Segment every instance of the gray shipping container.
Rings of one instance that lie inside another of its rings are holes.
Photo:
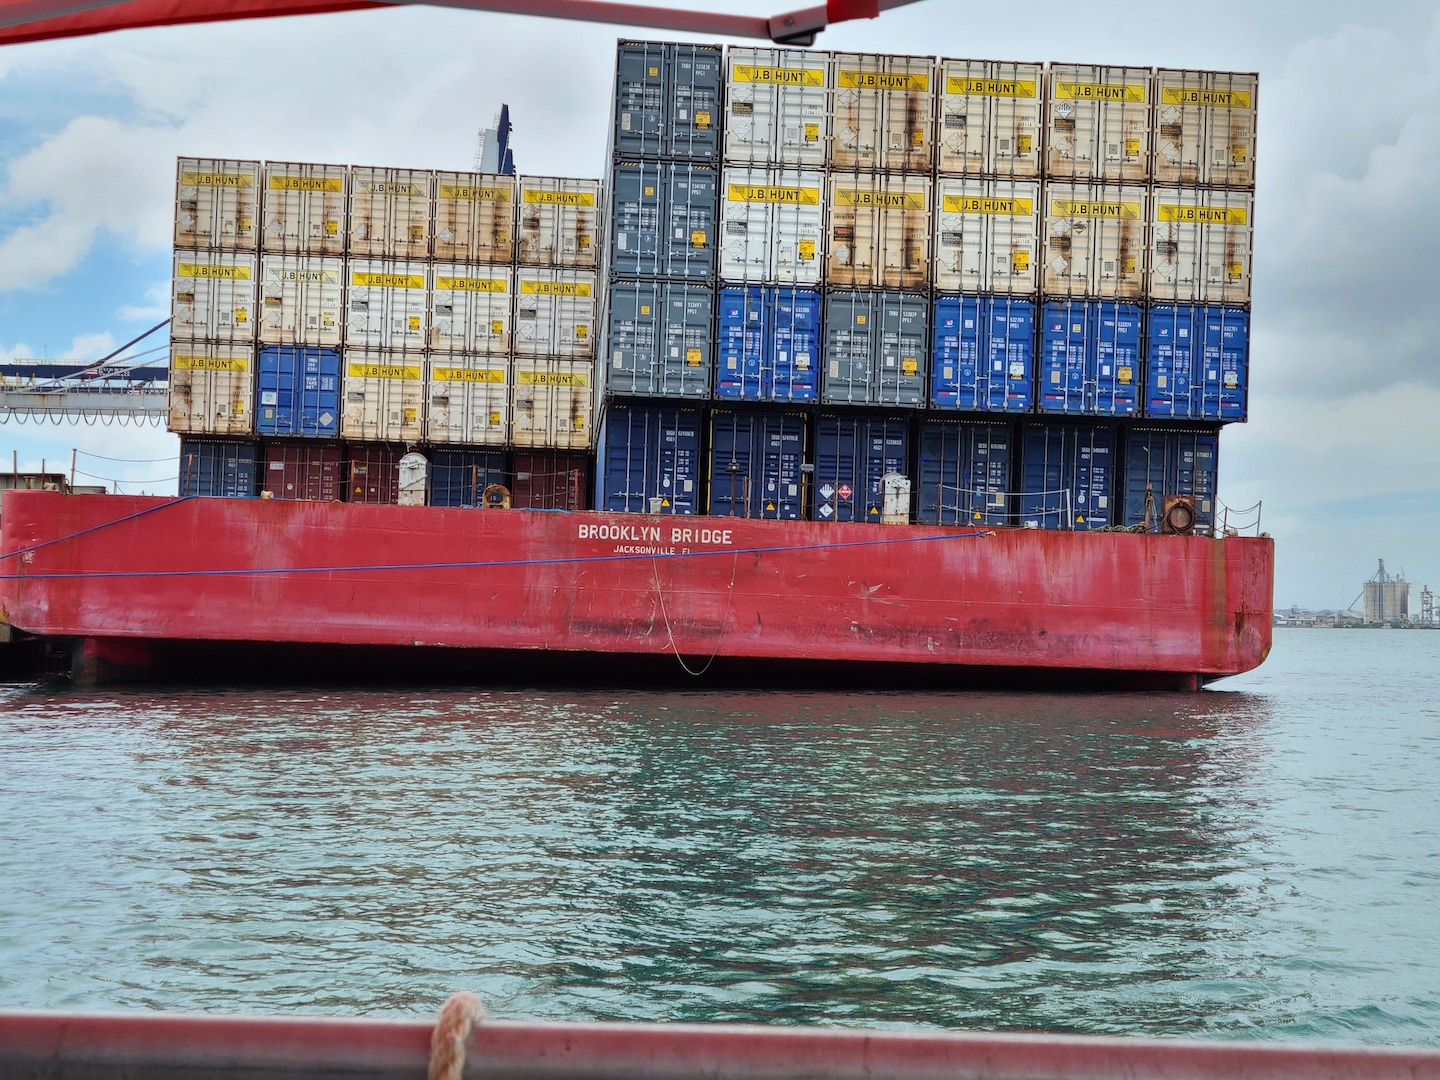
[[[925,381],[929,349],[929,299],[925,295],[886,291],[831,292],[826,298],[822,401],[827,404],[896,405],[923,408],[926,395]]]
[[[720,110],[722,91],[722,49],[718,46],[622,41],[618,44],[612,144],[615,159],[657,158],[715,162],[719,161]]]
[[[718,183],[718,172],[710,166],[648,162],[619,162],[613,170],[612,241],[609,268],[619,276],[658,276],[708,281],[714,276]]]
[[[708,398],[713,378],[713,291],[704,285],[675,282],[622,280],[610,285],[608,315],[606,389],[613,393],[678,398]]]

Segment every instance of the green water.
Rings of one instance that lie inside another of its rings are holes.
[[[1440,1043],[1440,633],[1282,631],[1263,670],[1201,695],[588,694],[500,691],[48,692],[31,686],[0,690],[0,1007],[427,1014],[453,989],[474,988],[502,1018],[709,1020]]]

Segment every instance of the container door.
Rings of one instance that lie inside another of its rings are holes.
[[[1084,411],[1087,357],[1094,350],[1090,340],[1093,320],[1089,307],[1084,301],[1050,301],[1044,305],[1041,342],[1040,381],[1040,407],[1043,412],[1078,413]]]
[[[1100,415],[1133,415],[1136,411],[1140,353],[1140,334],[1141,310],[1139,305],[1105,302],[1094,305],[1095,329],[1093,335],[1095,348],[1088,375],[1085,411]]]
[[[665,193],[662,175],[662,166],[656,163],[622,163],[613,172],[614,192],[611,261],[612,270],[622,275],[658,275],[663,273],[661,228]]]
[[[613,132],[613,146],[617,156],[638,158],[665,154],[666,119],[665,114],[669,46],[658,43],[621,41],[618,47],[615,99],[615,126]]]
[[[1111,492],[1114,444],[1112,432],[1107,428],[1073,428],[1066,431],[1067,455],[1073,464],[1068,483],[1073,493],[1074,529],[1082,532],[1111,525]]]
[[[805,421],[803,417],[767,414],[757,418],[758,445],[752,449],[752,463],[759,461],[759,476],[751,481],[752,503],[750,516],[778,520],[797,520],[802,516],[803,506],[801,465],[804,459]]]
[[[729,412],[714,412],[711,417],[710,458],[707,511],[712,516],[749,517],[751,478],[752,445],[757,417]]]
[[[925,365],[928,331],[929,302],[923,297],[883,292],[879,298],[880,361],[873,370],[870,400],[876,404],[922,406],[925,399]]]
[[[1192,378],[1198,354],[1196,350],[1196,315],[1202,310],[1190,305],[1156,304],[1149,307],[1148,318],[1145,415],[1152,417],[1187,418],[1200,415],[1198,396],[1192,396]],[[1197,328],[1203,332],[1203,320]]]
[[[650,435],[648,419],[656,411],[621,406],[612,408],[606,413],[598,463],[603,478],[597,508],[609,512],[641,513],[646,511],[647,469],[650,457],[648,441]]]
[[[761,396],[769,400],[805,402],[815,400],[820,351],[820,327],[821,298],[819,293],[811,290],[780,287],[766,290],[766,320],[768,332],[765,339]]]
[[[998,296],[982,302],[987,318],[985,336],[985,363],[988,374],[985,405],[990,411],[1029,411],[1032,402],[1035,305],[1033,301],[1009,297]]]
[[[716,382],[716,396],[723,399],[757,400],[763,397],[762,358],[765,348],[765,290],[758,286],[724,288],[720,291],[719,302],[718,334],[719,352]]]
[[[871,396],[874,369],[877,361],[879,304],[875,294],[862,292],[830,293],[825,299],[825,367],[822,400],[830,404],[848,403],[859,404],[873,403]]]
[[[778,196],[770,202],[767,229],[768,254],[764,280],[771,283],[819,286],[821,278],[822,262],[819,253],[823,250],[825,175],[817,171],[782,170],[774,174]]]
[[[1198,373],[1200,407],[1199,414],[1205,418],[1232,421],[1245,419],[1247,410],[1249,314],[1242,309],[1218,307],[1201,308],[1199,318],[1203,320],[1203,335]]]
[[[710,166],[673,164],[666,167],[667,196],[665,210],[666,236],[665,274],[672,278],[708,280],[714,276],[718,207],[718,173]]]
[[[885,504],[882,482],[884,476],[891,473],[909,477],[909,421],[902,419],[865,419],[859,425],[860,449],[864,465],[857,520],[880,524]]]
[[[719,161],[720,114],[723,74],[723,52],[718,46],[678,44],[669,47],[672,54],[668,81],[667,154],[676,159]]]
[[[616,393],[652,394],[657,392],[657,366],[658,330],[662,312],[662,285],[657,282],[622,281],[612,284],[609,291],[609,335],[608,350],[611,365],[608,372],[608,387]]]
[[[698,410],[656,410],[659,414],[656,434],[658,487],[646,495],[657,495],[661,500],[661,513],[692,515],[697,512],[700,414]]]
[[[1073,491],[1070,483],[1073,459],[1073,444],[1067,438],[1067,429],[1042,425],[1029,425],[1024,430],[1021,469],[1021,510],[1022,524],[1027,527],[1049,529],[1070,529],[1074,518]]]
[[[982,373],[979,363],[980,341],[981,337],[980,300],[976,297],[942,297],[935,299],[934,316],[931,401],[940,408],[974,410],[984,407],[979,403],[985,398],[978,392]]]
[[[713,365],[712,332],[714,292],[707,288],[674,283],[666,286],[663,299],[663,338],[661,343],[660,376],[655,393],[667,397],[707,398],[710,393]]]
[[[771,264],[770,243],[771,196],[780,197],[782,193],[772,182],[773,173],[763,168],[729,168],[723,172],[724,188],[721,209],[723,219],[721,229],[720,278],[729,282],[765,282]]]
[[[854,418],[820,417],[817,422],[814,457],[815,505],[811,516],[817,521],[851,521],[855,519],[855,507],[860,484],[856,458],[857,429],[858,423]]]

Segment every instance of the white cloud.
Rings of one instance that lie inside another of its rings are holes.
[[[143,306],[130,304],[120,306],[116,311],[117,317],[126,322],[137,322],[142,320],[163,319],[170,315],[171,284],[167,281],[158,283],[145,290],[144,298],[151,303]]]

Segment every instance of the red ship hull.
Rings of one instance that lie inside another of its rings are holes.
[[[432,651],[487,660],[472,671],[482,681],[521,670],[521,660],[601,660],[599,671],[681,670],[715,661],[720,671],[795,671],[808,664],[855,672],[924,671],[962,683],[971,675],[1074,675],[1114,687],[1189,687],[1258,667],[1270,649],[1274,544],[1267,538],[1226,538],[868,525],[529,511],[487,511],[270,500],[94,496],[18,491],[5,493],[0,524],[0,611],[12,627],[38,637],[76,641],[81,679],[129,672],[158,678],[205,642],[399,651],[399,664]]]

